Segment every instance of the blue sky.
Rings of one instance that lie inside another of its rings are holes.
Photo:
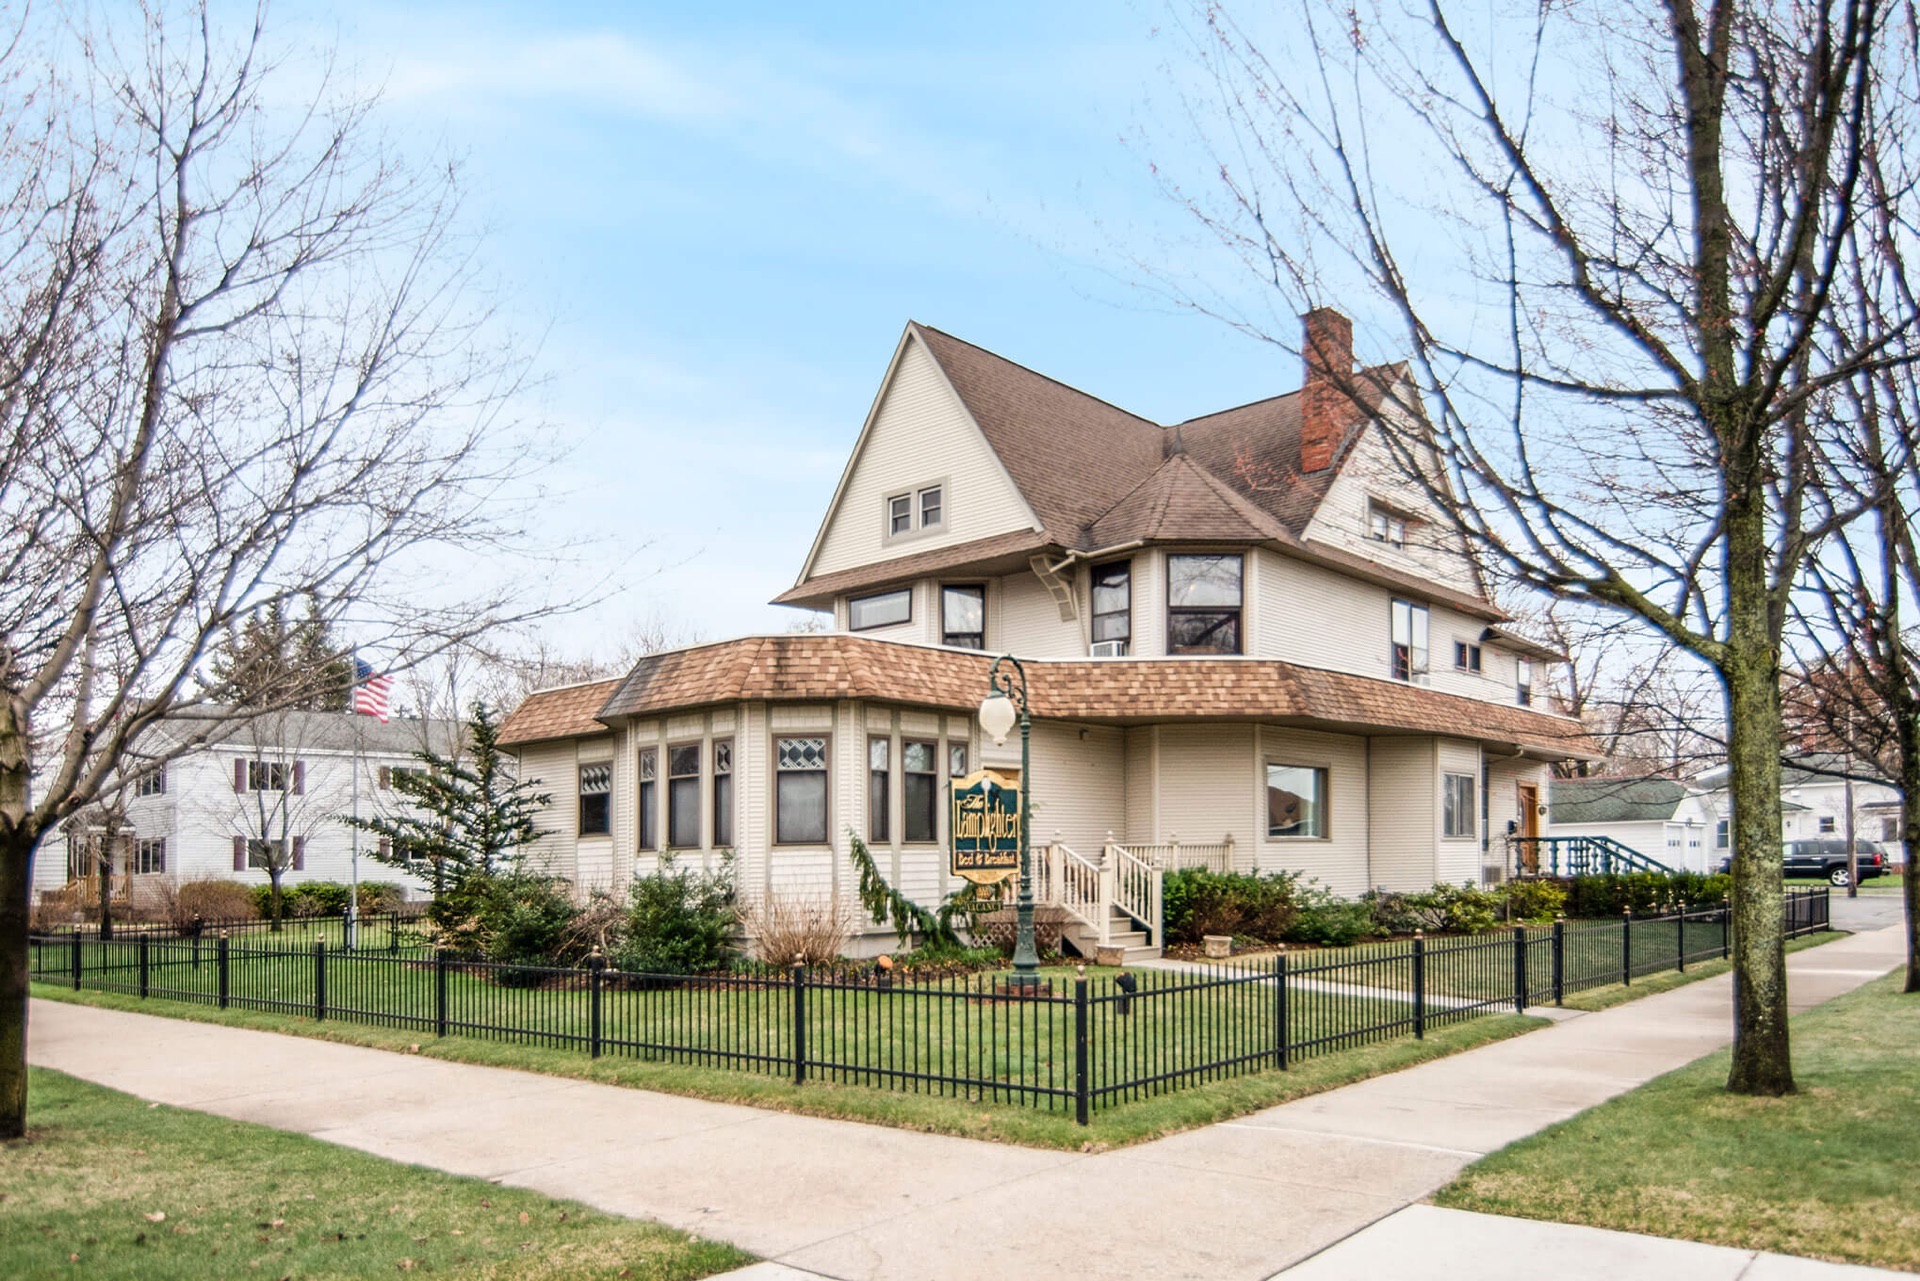
[[[486,261],[520,327],[540,336],[540,386],[529,404],[573,450],[555,481],[571,532],[596,532],[622,592],[586,618],[556,625],[555,637],[574,649],[610,647],[621,629],[653,613],[710,638],[785,626],[795,615],[763,603],[793,580],[905,320],[929,322],[1146,415],[1168,421],[1292,389],[1299,373],[1287,355],[1157,300],[1126,260],[1196,252],[1187,217],[1156,192],[1147,162],[1178,160],[1136,135],[1177,133],[1161,115],[1172,48],[1154,35],[1157,8],[1072,1],[1052,4],[683,6],[286,4],[275,10],[278,29],[334,42],[356,76],[386,85],[386,122],[408,144],[464,156],[473,213],[487,225]]]

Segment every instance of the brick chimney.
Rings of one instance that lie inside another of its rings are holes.
[[[1343,383],[1349,383],[1353,369],[1351,320],[1333,308],[1319,307],[1303,316],[1303,353],[1305,369],[1301,398],[1300,440],[1302,473],[1318,472],[1330,466],[1349,426],[1360,416]]]

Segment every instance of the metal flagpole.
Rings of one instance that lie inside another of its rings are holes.
[[[361,718],[357,708],[356,697],[360,676],[357,653],[353,660],[353,681],[350,685],[348,712],[353,721],[353,752],[351,769],[352,815],[350,854],[350,890],[346,921],[346,946],[349,951],[357,949],[358,904],[359,804],[359,782],[362,766]]]

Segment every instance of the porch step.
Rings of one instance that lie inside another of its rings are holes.
[[[1163,949],[1149,945],[1147,932],[1136,927],[1132,919],[1116,909],[1113,913],[1108,933],[1109,945],[1123,947],[1126,965],[1161,958]],[[1064,932],[1063,940],[1088,961],[1095,957],[1098,944],[1097,931],[1075,920]]]

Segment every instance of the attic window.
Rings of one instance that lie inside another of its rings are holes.
[[[943,529],[945,516],[944,483],[918,486],[914,489],[891,495],[886,500],[886,536],[890,539]]]
[[[1382,542],[1395,547],[1405,547],[1408,521],[1404,515],[1376,501],[1370,500],[1368,506],[1368,520],[1367,535],[1370,540]]]

